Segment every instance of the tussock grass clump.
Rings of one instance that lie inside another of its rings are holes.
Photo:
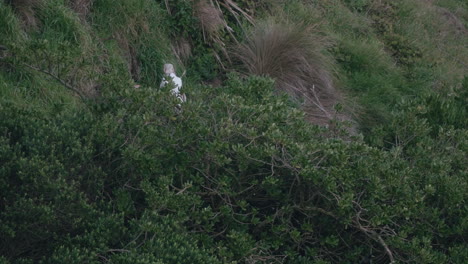
[[[238,13],[231,8],[233,7],[241,11],[245,18],[248,19],[248,15],[233,2],[228,0],[220,1],[199,0],[194,2],[193,8],[195,16],[199,22],[203,35],[204,42],[217,49],[221,52],[222,56],[217,52],[213,50],[213,55],[221,66],[224,67],[224,59],[230,60],[226,47],[225,39],[222,37],[225,31],[230,34],[233,39],[236,39],[231,28],[228,24],[228,22],[224,16],[221,6],[227,9],[231,15],[238,15]]]
[[[14,8],[15,12],[21,17],[23,24],[26,28],[35,28],[37,27],[39,22],[35,14],[35,8],[39,6],[41,4],[42,0],[6,0],[7,3]]]
[[[201,0],[194,4],[194,10],[196,16],[200,22],[202,30],[203,30],[204,34],[208,34],[208,36],[215,34],[220,30],[224,29],[225,23],[221,10],[216,7],[205,0]]]
[[[313,26],[288,23],[279,23],[271,21],[256,24],[246,37],[244,42],[237,46],[233,53],[241,62],[247,74],[252,74],[270,77],[275,80],[277,89],[286,92],[302,102],[308,118],[311,122],[322,125],[327,124],[333,119],[337,117],[334,106],[342,100],[341,94],[335,89],[328,59],[320,51],[327,45],[323,38],[316,33]]]

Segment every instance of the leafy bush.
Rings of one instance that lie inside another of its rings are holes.
[[[325,137],[326,129],[308,125],[301,112],[293,107],[285,96],[275,96],[271,79],[253,77],[244,82],[233,76],[222,89],[186,86],[192,98],[178,115],[174,110],[177,100],[167,91],[157,91],[149,88],[123,90],[113,98],[99,103],[93,113],[85,111],[76,114],[60,112],[52,118],[43,118],[40,113],[21,110],[11,105],[1,105],[1,147],[2,173],[1,254],[9,260],[25,259],[61,262],[76,259],[80,261],[151,262],[197,263],[265,261],[271,262],[316,263],[357,262],[369,257],[376,263],[387,263],[391,260],[405,262],[436,263],[463,258],[463,235],[466,231],[465,179],[466,129],[445,129],[431,136],[431,126],[412,112],[411,108],[395,117],[393,125],[375,132],[395,133],[401,143],[387,151],[358,142],[346,142]],[[437,146],[435,154],[428,150]]]
[[[159,65],[171,57],[165,35],[171,28],[166,26],[165,11],[153,1],[116,1],[96,0],[86,23],[60,1],[47,1],[35,11],[43,26],[38,30],[23,31],[12,8],[0,1],[0,45],[0,175],[0,263],[297,263],[465,263],[468,257],[465,239],[467,231],[466,181],[467,133],[467,78],[461,87],[440,86],[441,94],[418,92],[432,79],[422,74],[409,78],[408,68],[434,74],[418,62],[409,67],[396,65],[372,30],[359,18],[340,1],[317,1],[295,7],[315,7],[326,16],[341,14],[337,20],[335,53],[342,68],[343,81],[373,116],[384,115],[377,126],[368,126],[367,135],[343,141],[331,129],[310,125],[294,100],[275,92],[273,79],[255,76],[241,78],[230,74],[223,86],[215,88],[184,81],[184,88],[189,98],[180,111],[175,108],[180,102],[166,89],[157,90]],[[95,80],[97,93],[80,101],[59,82],[86,83],[82,80]],[[143,84],[139,89],[132,89],[131,56],[137,59]],[[211,63],[202,43],[197,59],[203,67]],[[357,6],[366,1],[347,1]],[[241,1],[242,6],[249,6],[252,1]],[[212,75],[196,70],[195,75]],[[363,43],[366,31],[372,34]]]

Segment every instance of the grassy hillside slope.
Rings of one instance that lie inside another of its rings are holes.
[[[208,1],[174,0],[1,0],[0,6],[0,263],[467,263],[467,234],[468,80],[467,75],[468,47],[468,7],[465,1],[447,0],[382,1],[378,0],[283,0],[279,1],[221,0]],[[166,88],[159,88],[163,63],[174,63],[188,98],[181,112],[174,110],[178,102]]]

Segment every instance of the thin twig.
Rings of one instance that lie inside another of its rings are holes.
[[[78,90],[75,88],[71,86],[57,76],[50,72],[24,63],[22,65],[34,70],[45,74],[51,77],[57,81],[65,87],[70,90],[74,92],[79,95],[80,98],[84,101],[86,97]]]
[[[359,220],[360,218],[360,212],[359,212],[356,217],[356,218],[353,222],[355,223],[357,228],[360,230],[370,238],[382,245],[384,249],[390,260],[390,263],[395,263],[395,260],[392,252],[386,243],[380,235],[376,232],[370,229],[365,228],[361,225]]]

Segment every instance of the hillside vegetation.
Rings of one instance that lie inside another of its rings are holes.
[[[0,2],[0,263],[318,263],[468,263],[468,113],[468,2],[461,0],[46,0],[4,0]],[[167,87],[159,88],[164,63],[172,63],[183,80],[187,101],[179,112],[175,107],[179,102]]]

